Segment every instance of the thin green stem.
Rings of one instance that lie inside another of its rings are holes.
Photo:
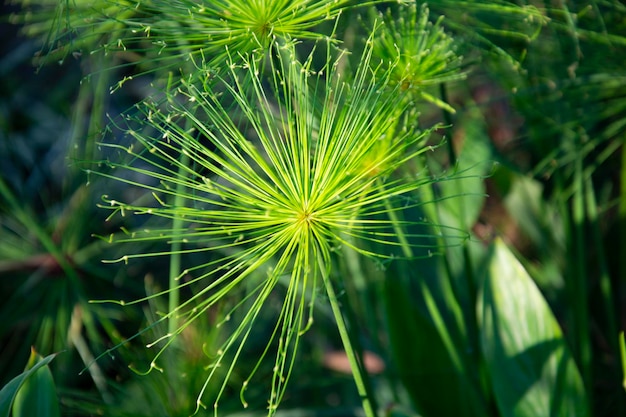
[[[430,290],[423,280],[419,280],[420,288],[426,304],[428,311],[439,330],[442,330],[440,335],[447,348],[452,360],[461,375],[464,371],[463,362],[459,356],[453,342],[452,337],[446,326],[445,321],[438,308],[435,299]],[[403,230],[399,225],[399,220],[394,209],[386,199],[385,205],[393,227],[394,233],[400,244],[404,255],[408,258],[414,257],[413,251]]]
[[[463,242],[462,251],[464,263],[464,267],[469,299],[469,312],[476,312],[478,289],[477,291],[476,281],[472,270],[474,270],[467,242]],[[466,322],[473,352],[477,354],[481,351],[478,340],[478,326],[476,314],[469,314]],[[453,170],[457,170],[458,156],[454,148],[453,140],[446,141],[448,147],[449,163]],[[448,97],[446,83],[440,84],[440,97],[443,102],[448,103]],[[462,222],[461,226],[465,229],[470,229],[472,225],[468,225],[462,220],[466,219],[465,213],[465,206],[461,203],[460,210],[461,214],[459,218]],[[447,126],[453,126],[453,122],[451,114],[442,108],[442,116]],[[449,264],[447,264],[447,273],[451,279],[452,275]],[[455,284],[451,282],[452,289],[455,289]],[[455,290],[455,296],[460,300],[460,298]],[[462,189],[458,193],[460,194],[464,193]]]
[[[589,177],[585,179],[585,189],[587,216],[591,227],[591,235],[593,247],[596,248],[597,254],[599,272],[600,288],[605,309],[608,339],[614,351],[618,351],[617,341],[614,336],[618,334],[618,327],[615,318],[615,304],[613,300],[614,290],[612,287],[608,265],[607,266],[606,254],[600,228],[597,203],[594,190],[592,178]]]
[[[171,244],[171,249],[169,273],[169,289],[168,312],[172,313],[178,308],[180,301],[180,295],[178,279],[181,273],[181,255],[182,243],[181,239],[174,238]],[[185,187],[182,181],[177,182],[174,200],[174,207],[184,207],[186,198],[185,193]],[[178,173],[179,178],[186,178],[186,167],[189,163],[189,158],[185,152],[181,156],[181,165],[179,166]],[[178,318],[176,314],[171,314],[168,323],[168,334],[175,334],[178,327]],[[183,219],[180,217],[175,217],[172,222],[172,230],[177,231],[181,230],[183,226]]]
[[[571,307],[574,313],[574,319],[573,323],[579,362],[583,379],[590,395],[591,395],[591,358],[592,354],[589,339],[588,306],[587,286],[586,279],[585,244],[586,240],[584,220],[585,214],[584,205],[583,158],[580,154],[576,159],[574,182],[574,192],[572,204],[572,235],[573,239],[572,246],[573,286],[573,295]]]
[[[604,307],[606,318],[606,337],[613,351],[617,356],[619,353],[619,342],[615,335],[618,335],[618,328],[615,317],[616,313],[615,305],[613,297],[614,293],[606,258],[606,253],[603,242],[599,223],[597,202],[592,180],[590,176],[585,179],[585,190],[587,217],[590,225],[590,231],[593,247],[595,248],[598,261],[600,292],[602,296],[602,303]],[[623,415],[623,401],[618,401],[617,405],[618,415]]]
[[[457,157],[453,142],[452,140],[446,141],[447,145],[449,161],[450,166],[455,167],[457,162]],[[441,83],[439,87],[441,100],[447,104],[448,102],[447,91],[445,83]],[[445,122],[447,126],[452,126],[452,119],[449,112],[443,109],[442,110],[442,115]]]
[[[624,332],[620,332],[619,335],[619,351],[620,357],[622,361],[622,386],[626,391],[626,340],[624,337]]]
[[[620,181],[620,188],[618,212],[619,224],[619,250],[617,255],[618,263],[618,270],[620,278],[626,277],[626,146],[622,146]],[[621,294],[621,288],[615,288],[616,294]],[[617,280],[617,285],[620,286],[622,280]],[[626,141],[626,137],[622,139]]]
[[[179,306],[180,302],[180,287],[178,282],[181,274],[182,239],[174,236],[170,248],[171,246],[170,264],[169,268],[168,301],[168,312],[171,314],[168,320],[168,334],[172,335],[176,334],[178,327],[178,317],[175,311]],[[190,163],[190,155],[186,152],[181,152],[181,162],[178,166],[177,178],[181,179],[176,184],[173,204],[175,208],[181,208],[185,206],[186,196],[186,192],[184,184],[188,174],[187,167]],[[175,216],[172,221],[172,229],[175,233],[179,233],[182,229],[184,223],[183,218],[179,216]],[[167,85],[167,90],[171,92],[172,80],[172,75],[170,72]],[[191,125],[191,121],[187,119],[185,129],[189,129]]]
[[[322,275],[327,294],[329,298],[332,311],[339,331],[343,346],[346,352],[350,364],[357,390],[362,402],[362,404],[366,417],[376,417],[376,413],[371,402],[367,391],[362,369],[360,365],[355,351],[353,348],[351,340],[341,308],[338,301],[331,281],[327,272],[327,268],[320,254],[318,256],[318,262]]]
[[[418,282],[426,307],[448,353],[453,364],[459,375],[468,375],[465,363],[459,354],[457,347],[454,342],[452,333],[449,330],[449,326],[447,325],[433,294],[429,287],[423,279],[419,279]],[[385,206],[393,227],[394,233],[399,243],[406,258],[412,258],[414,254],[409,242],[399,222],[396,212],[388,200],[385,200]],[[480,395],[480,391],[472,390],[470,396],[472,399],[472,405],[475,410],[486,410],[485,399]],[[439,244],[445,244],[443,241],[439,240]],[[449,268],[445,270],[450,274]],[[458,311],[454,311],[456,312],[458,317]]]

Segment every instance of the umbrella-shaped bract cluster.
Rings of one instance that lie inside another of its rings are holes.
[[[303,63],[297,59],[293,42],[272,46],[269,64],[246,56],[231,61],[229,78],[208,81],[202,85],[185,83],[170,93],[165,103],[146,102],[135,116],[127,118],[126,132],[135,142],[130,146],[107,144],[132,155],[130,164],[108,160],[116,175],[106,174],[153,193],[153,204],[141,205],[109,199],[106,206],[118,212],[178,219],[185,225],[177,230],[143,230],[112,240],[130,242],[153,240],[186,242],[182,252],[210,252],[219,254],[218,259],[187,268],[184,272],[200,290],[167,315],[184,318],[177,331],[164,337],[170,341],[196,318],[243,284],[252,289],[245,297],[247,310],[234,332],[227,336],[218,351],[206,383],[210,382],[227,354],[231,359],[224,380],[225,384],[265,303],[282,278],[289,277],[286,291],[269,345],[277,344],[270,407],[272,411],[280,400],[294,360],[299,338],[312,322],[313,288],[329,280],[333,247],[346,244],[370,256],[377,253],[358,247],[358,241],[369,240],[376,245],[397,243],[384,216],[389,200],[413,191],[423,179],[409,179],[391,175],[404,162],[425,150],[422,133],[396,131],[398,115],[402,112],[397,97],[399,90],[390,94],[388,72],[372,72],[370,41],[353,76],[344,78],[338,69],[339,59],[332,59],[329,44],[323,67],[313,70],[313,53]],[[133,171],[149,180],[137,181],[119,173],[119,169]],[[129,254],[121,260],[158,255],[147,253]],[[183,206],[170,205],[173,196],[186,200]],[[242,394],[255,371],[243,383]]]

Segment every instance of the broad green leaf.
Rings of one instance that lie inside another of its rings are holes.
[[[58,403],[55,392],[54,397],[56,406],[52,404],[50,409],[41,408],[39,413],[28,406],[37,406],[36,402],[40,401],[44,401],[48,398],[50,386],[45,382],[47,378],[51,376],[48,365],[57,354],[52,354],[42,358],[33,351],[29,360],[29,365],[25,371],[11,380],[0,391],[0,417],[9,417],[12,406],[15,402],[14,417],[27,416],[61,416],[58,407]],[[44,384],[39,386],[41,390],[41,396],[31,396],[39,391],[37,387],[39,384]],[[25,401],[29,401],[34,404],[27,405],[21,404]],[[34,361],[34,355],[38,356]],[[52,390],[55,386],[52,382]]]
[[[501,240],[497,240],[492,247],[492,255],[489,262],[479,305],[479,317],[481,328],[481,346],[490,376],[497,405],[503,417],[561,416],[566,417],[587,416],[589,411],[581,377],[576,367],[560,328],[547,303],[534,282],[520,263]]]

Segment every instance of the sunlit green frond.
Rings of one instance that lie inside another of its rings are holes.
[[[374,53],[388,65],[393,67],[392,80],[401,85],[403,89],[412,90],[416,96],[429,99],[430,95],[423,89],[429,86],[464,79],[466,75],[462,69],[462,57],[457,55],[455,41],[442,28],[443,15],[439,17],[434,24],[429,19],[429,10],[427,4],[423,3],[419,8],[415,4],[398,10],[397,17],[389,9],[375,19],[382,19],[385,25],[375,40]]]
[[[288,1],[284,0],[240,1],[225,0],[207,1],[174,0],[120,1],[97,0],[93,1],[36,0],[20,3],[21,9],[11,17],[14,22],[25,24],[24,32],[30,36],[42,38],[44,45],[40,54],[46,60],[63,60],[70,54],[86,58],[95,53],[103,53],[110,57],[114,66],[134,66],[132,78],[144,72],[160,71],[163,75],[169,71],[189,73],[195,71],[197,63],[212,61],[217,68],[228,58],[227,48],[233,55],[267,51],[271,43],[278,39],[323,39],[328,36],[313,30],[318,24],[336,19],[346,7],[355,7],[351,0],[308,0]],[[122,78],[120,85],[130,79]]]
[[[282,276],[290,276],[282,308],[264,356],[274,349],[276,359],[269,403],[271,414],[280,401],[296,355],[299,337],[312,322],[313,292],[321,272],[327,277],[335,245],[347,244],[367,255],[390,257],[394,251],[373,252],[359,247],[358,240],[367,240],[376,245],[397,245],[386,213],[390,208],[388,202],[409,194],[428,179],[392,175],[404,162],[431,148],[424,145],[425,133],[396,131],[399,87],[390,86],[390,71],[372,74],[370,64],[372,49],[370,40],[352,82],[347,83],[328,53],[324,70],[313,71],[311,57],[302,64],[296,58],[293,42],[274,46],[270,83],[262,80],[256,59],[244,56],[242,66],[233,61],[228,81],[216,80],[226,90],[216,94],[213,81],[200,87],[188,82],[169,93],[167,103],[149,102],[139,108],[139,114],[125,119],[125,132],[134,142],[129,146],[111,143],[103,145],[118,151],[114,158],[130,153],[130,164],[110,160],[106,163],[114,169],[107,175],[153,194],[153,205],[145,206],[106,197],[107,206],[118,214],[179,219],[185,226],[176,230],[139,230],[111,239],[118,242],[158,241],[183,243],[182,253],[207,253],[207,262],[187,268],[183,273],[188,282],[180,285],[199,285],[203,288],[168,314],[182,318],[180,329],[166,336],[170,341],[195,319],[243,284],[254,290],[245,297],[246,309],[236,331],[224,338],[206,382],[213,385],[215,372],[228,356],[231,361],[215,403],[215,408],[254,324]],[[157,253],[130,253],[119,260],[129,262],[138,257],[172,254],[166,249]],[[172,195],[184,196],[184,207],[169,204]],[[246,405],[243,393],[254,377],[254,369],[242,387],[242,402]],[[388,94],[387,87],[397,89],[397,94]],[[235,103],[225,109],[223,102]]]

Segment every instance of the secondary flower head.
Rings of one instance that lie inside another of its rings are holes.
[[[75,57],[87,57],[99,51],[116,58],[112,61],[120,65],[135,65],[137,73],[158,71],[163,75],[169,71],[189,73],[195,71],[195,63],[213,61],[213,68],[219,68],[227,57],[226,46],[234,54],[265,53],[272,42],[289,38],[306,39],[323,39],[323,35],[314,30],[315,26],[338,17],[345,8],[354,6],[351,0],[204,0],[197,1],[181,0],[150,0],[138,2],[125,0],[83,0],[68,2],[53,0],[17,0],[23,9],[12,15],[12,21],[24,24],[24,33],[33,37],[40,37],[44,42],[40,56],[51,61],[63,60],[70,52]]]
[[[427,4],[423,3],[419,9],[414,2],[408,7],[401,8],[397,18],[392,14],[389,8],[385,14],[373,15],[373,19],[382,19],[384,26],[374,44],[374,54],[393,68],[391,78],[394,84],[399,84],[402,89],[409,90],[413,98],[422,98],[435,103],[453,112],[452,108],[447,104],[435,98],[426,91],[427,87],[466,78],[466,74],[462,70],[462,58],[456,54],[454,39],[444,31],[442,26],[443,16],[438,19],[433,23],[429,20],[430,14]]]
[[[187,268],[183,274],[191,279],[185,283],[201,289],[165,317],[178,316],[184,319],[178,332],[164,336],[168,341],[234,290],[245,287],[250,290],[227,317],[242,309],[236,328],[216,349],[214,362],[208,373],[206,387],[220,377],[223,382],[214,399],[215,409],[227,381],[269,296],[276,293],[280,280],[286,286],[281,309],[263,358],[275,349],[269,408],[271,415],[281,399],[294,362],[299,338],[311,324],[317,286],[330,283],[332,251],[339,245],[348,245],[368,256],[389,256],[391,251],[374,252],[358,242],[369,241],[372,247],[397,244],[385,215],[390,209],[389,202],[411,192],[427,179],[392,175],[403,163],[428,149],[423,143],[426,134],[397,130],[397,118],[403,109],[403,101],[397,100],[400,89],[388,95],[389,72],[371,72],[371,38],[353,77],[339,73],[338,60],[331,59],[332,46],[328,43],[325,64],[314,70],[312,55],[303,64],[297,59],[293,42],[272,46],[268,81],[264,79],[257,60],[243,56],[241,67],[233,60],[228,79],[216,79],[199,86],[185,82],[168,96],[167,104],[146,103],[140,115],[130,118],[126,133],[136,141],[130,146],[106,145],[132,155],[132,163],[107,162],[116,170],[109,176],[150,191],[154,204],[142,205],[107,198],[107,205],[116,212],[183,220],[185,226],[176,230],[141,230],[114,240],[132,243],[143,241],[181,241],[185,253],[206,253],[207,262]],[[129,254],[119,260],[130,261],[134,258],[170,254],[166,252]],[[244,394],[257,369],[253,368],[241,387],[243,405],[247,405]],[[173,198],[186,200],[184,206],[170,204]],[[119,169],[135,172],[135,177],[118,173]],[[216,372],[228,362],[225,373]],[[203,393],[199,393],[198,406],[202,405]],[[381,154],[381,140],[385,145]]]

